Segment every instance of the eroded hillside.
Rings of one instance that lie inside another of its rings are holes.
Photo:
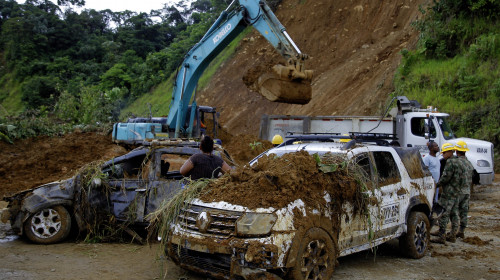
[[[217,107],[221,114],[221,121],[227,130],[234,134],[245,133],[258,134],[261,114],[341,115],[367,115],[380,113],[388,95],[393,90],[392,83],[394,73],[401,59],[400,51],[404,48],[414,48],[418,33],[411,27],[411,23],[420,16],[418,7],[429,2],[424,0],[378,1],[360,0],[319,0],[313,1],[283,0],[275,13],[301,50],[310,56],[306,66],[316,72],[313,81],[313,98],[308,105],[296,105],[272,103],[246,87],[242,79],[248,74],[270,69],[272,65],[285,62],[264,38],[254,31],[243,40],[232,58],[222,65],[207,88],[199,93],[198,104]]]

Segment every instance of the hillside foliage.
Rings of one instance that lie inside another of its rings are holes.
[[[433,105],[441,111],[450,113],[452,126],[457,135],[490,141],[495,145],[496,171],[499,172],[500,144],[500,69],[500,27],[499,23],[500,11],[500,1],[496,0],[442,0],[436,1],[427,10],[422,10],[424,17],[415,22],[415,26],[420,32],[420,36],[418,48],[412,51],[404,50],[402,62],[395,79],[395,95],[405,95],[420,102],[424,106]]]
[[[231,0],[195,0],[189,5],[180,0],[174,5],[164,4],[163,8],[146,13],[130,11],[114,12],[110,10],[97,11],[92,9],[84,9],[79,12],[74,8],[84,6],[85,0],[59,0],[57,5],[48,0],[28,0],[22,5],[13,0],[0,0],[0,124],[13,124],[20,128],[19,118],[28,115],[38,118],[50,117],[54,123],[77,124],[93,124],[117,121],[121,110],[165,81],[175,72],[187,53],[201,38],[219,15],[229,4]],[[30,136],[34,133],[27,132],[20,135]],[[278,1],[270,1],[274,6]]]

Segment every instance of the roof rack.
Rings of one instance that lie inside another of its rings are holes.
[[[350,139],[352,140],[344,144],[343,149],[347,149],[351,147],[357,143],[375,143],[381,146],[387,146],[394,145],[399,146],[399,144],[396,140],[398,139],[395,134],[381,133],[372,133],[350,132],[349,135],[342,135],[339,133],[308,133],[295,135],[289,132],[287,136],[284,138],[288,139],[279,146],[283,146],[292,144],[298,141],[310,141],[331,142],[342,139]],[[393,140],[390,142],[387,140]]]

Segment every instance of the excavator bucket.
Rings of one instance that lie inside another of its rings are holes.
[[[267,73],[260,76],[258,80],[258,89],[259,93],[272,102],[277,102],[295,104],[306,104],[311,100],[312,94],[311,82],[312,76],[312,71],[308,70],[300,73],[300,77],[297,77],[296,69],[292,66],[287,66],[277,65],[273,67],[274,73]]]

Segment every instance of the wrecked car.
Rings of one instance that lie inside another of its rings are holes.
[[[401,250],[409,257],[422,258],[428,250],[430,224],[429,219],[435,187],[432,177],[423,164],[417,149],[402,148],[373,144],[389,143],[374,136],[365,141],[360,137],[347,143],[338,143],[337,136],[321,135],[299,135],[253,159],[247,169],[227,180],[221,193],[196,198],[182,209],[176,221],[172,223],[165,249],[168,256],[181,267],[221,279],[281,279],[331,279],[337,262],[337,258],[372,248],[392,239],[399,238]],[[359,176],[350,178],[350,167],[356,164]],[[283,159],[279,169],[273,170],[274,162]],[[232,188],[238,188],[239,197],[229,194]],[[317,158],[321,165],[320,172],[312,159]],[[329,158],[334,158],[333,164],[325,164]],[[237,187],[238,178],[244,178],[239,182],[243,187]],[[327,179],[314,182],[318,176]],[[359,190],[359,195],[355,194],[350,190]],[[366,179],[361,187],[361,176]],[[307,161],[307,165],[296,166]]]
[[[3,198],[8,204],[8,211],[4,211],[2,217],[3,223],[9,221],[13,230],[16,234],[25,236],[34,243],[48,244],[59,242],[67,238],[72,228],[76,227],[81,232],[89,230],[90,218],[98,219],[96,215],[100,213],[107,213],[117,225],[126,227],[125,231],[132,234],[130,228],[138,227],[143,229],[148,225],[147,214],[156,210],[162,201],[173,196],[181,187],[183,177],[178,170],[184,161],[192,155],[200,152],[197,142],[162,141],[137,148],[124,155],[112,159],[94,167],[90,166],[73,177],[68,179],[50,183]],[[227,157],[230,156],[217,145],[216,149]]]

